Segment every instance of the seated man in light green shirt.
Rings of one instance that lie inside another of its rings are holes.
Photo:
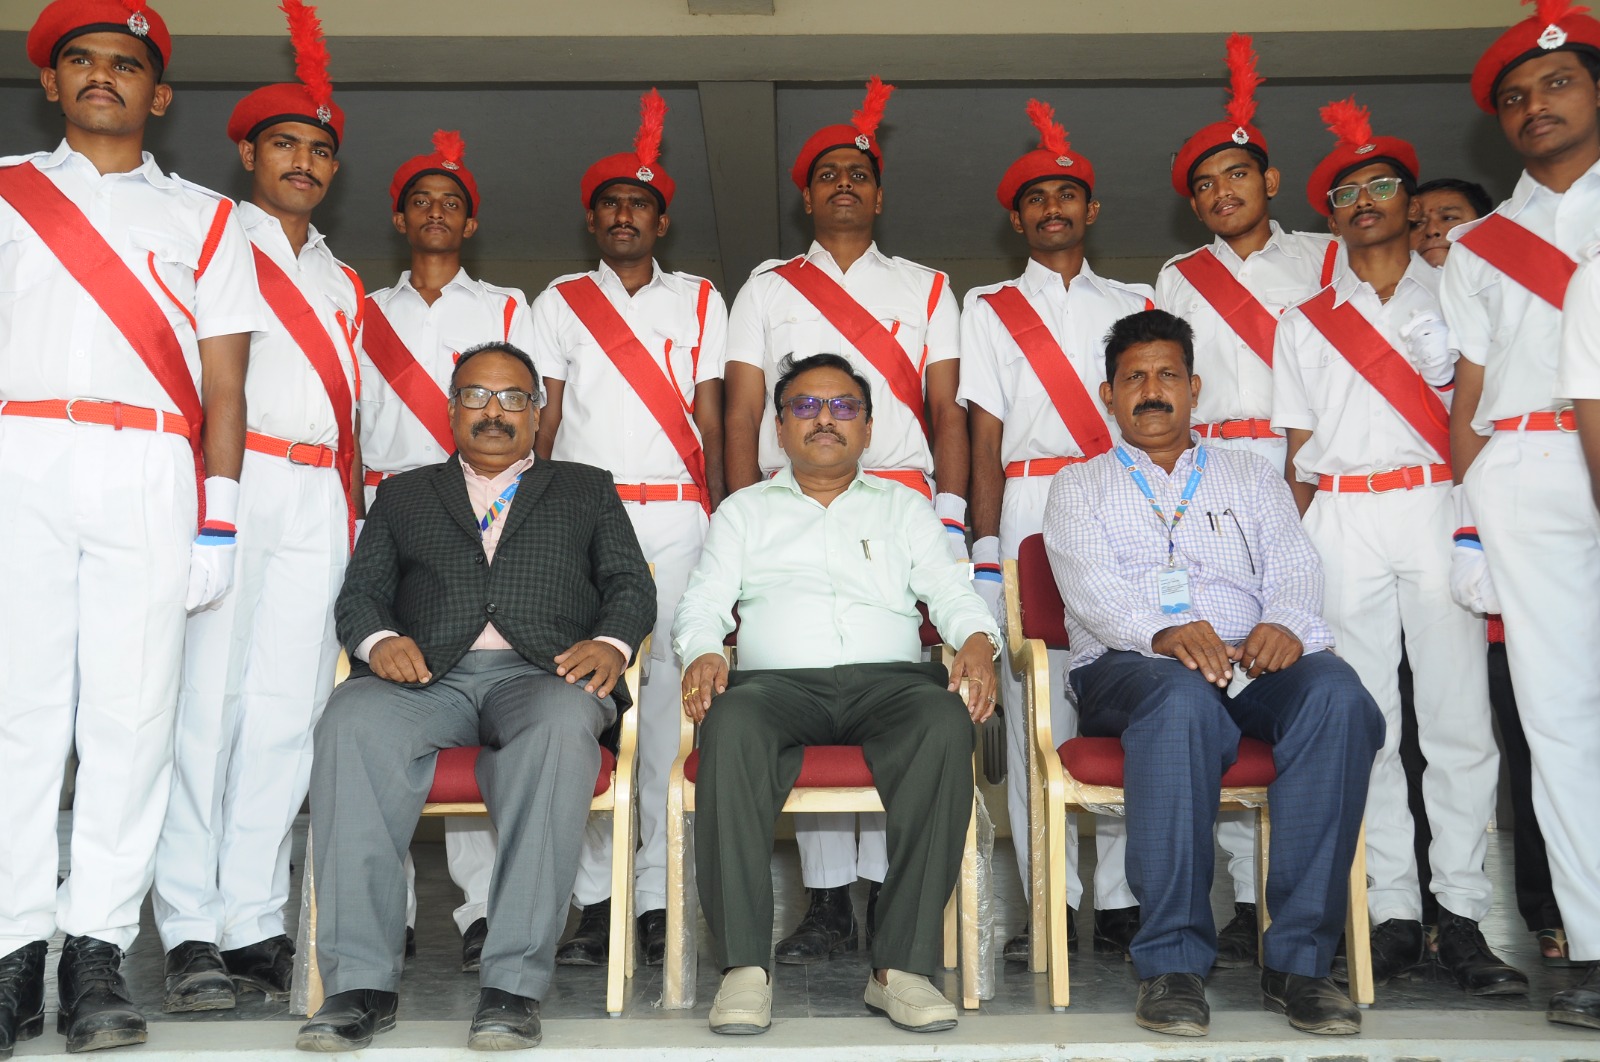
[[[973,727],[994,712],[999,631],[987,607],[971,587],[968,565],[952,559],[943,525],[922,496],[899,484],[861,473],[858,460],[870,440],[872,405],[868,382],[837,354],[784,362],[774,395],[778,437],[791,465],[770,479],[727,497],[711,521],[702,556],[676,612],[673,647],[688,664],[683,681],[683,710],[702,725],[695,828],[696,866],[702,905],[725,976],[709,1016],[713,1032],[758,1034],[770,1027],[773,896],[769,866],[776,818],[799,773],[805,745],[860,744],[886,808],[889,867],[880,895],[865,1004],[903,1029],[934,1032],[955,1027],[957,1011],[927,979],[938,963],[943,909],[956,881],[971,804]],[[946,642],[960,647],[951,668],[922,661],[920,599]],[[721,649],[739,606],[739,670],[731,675]]]

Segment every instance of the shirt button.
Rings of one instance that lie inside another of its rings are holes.
[[[485,606],[485,614],[494,615],[497,611],[497,605],[494,603],[490,603]]]

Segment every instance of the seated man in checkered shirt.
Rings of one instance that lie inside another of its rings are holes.
[[[1369,771],[1385,730],[1381,714],[1352,669],[1332,653],[1331,634],[1321,615],[1323,575],[1317,554],[1304,533],[1281,470],[1252,452],[1204,447],[1189,425],[1202,380],[1193,374],[1192,331],[1185,321],[1157,309],[1124,317],[1109,332],[1101,398],[1116,420],[1123,442],[1106,454],[1058,473],[1051,487],[1043,528],[1072,643],[1068,682],[1079,703],[1082,735],[1120,738],[1125,753],[1128,881],[1142,908],[1142,924],[1129,949],[1141,982],[1134,1018],[1144,1028],[1175,1035],[1204,1036],[1210,1023],[1203,982],[1216,954],[1216,931],[1210,903],[1213,863],[1212,833],[1222,772],[1234,761],[1241,734],[1272,743],[1278,778],[1269,789],[1273,827],[1262,979],[1263,1003],[1303,1031],[1332,1035],[1358,1033],[1361,1014],[1328,976],[1347,901],[1347,878],[1363,814]]]

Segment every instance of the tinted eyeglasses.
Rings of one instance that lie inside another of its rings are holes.
[[[1347,208],[1356,203],[1363,189],[1367,191],[1374,202],[1383,202],[1394,198],[1402,184],[1399,177],[1382,177],[1360,184],[1339,185],[1328,192],[1328,199],[1334,208]]]
[[[852,396],[838,396],[826,399],[807,395],[799,395],[785,398],[784,406],[796,419],[807,420],[816,419],[820,414],[825,403],[834,420],[853,420],[859,415],[865,404],[863,399]]]
[[[475,410],[485,408],[492,396],[497,399],[501,408],[507,412],[521,412],[528,408],[533,398],[532,393],[518,389],[508,389],[496,391],[480,386],[468,386],[451,390],[450,397],[466,408]]]

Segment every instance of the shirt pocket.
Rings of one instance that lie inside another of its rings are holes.
[[[136,259],[129,266],[142,281],[155,282],[157,302],[175,323],[181,320],[192,327],[200,247],[177,233],[130,227],[126,233]]]
[[[859,542],[862,563],[866,569],[865,585],[875,591],[870,599],[880,604],[898,605],[908,594],[911,565],[910,557],[900,540],[884,538],[868,538]]]
[[[797,307],[771,323],[768,349],[772,354],[774,368],[786,357],[792,357],[797,361],[822,352],[824,323],[820,314],[808,306]],[[830,353],[843,353],[833,349]]]
[[[50,274],[54,255],[39,240],[24,237],[0,243],[0,293],[11,294],[23,292],[37,285]]]
[[[875,304],[868,309],[882,326],[899,344],[913,365],[921,367],[927,325],[924,308],[913,308],[900,304]]]
[[[692,320],[686,324],[675,323],[652,327],[643,339],[651,353],[664,368],[669,380],[685,405],[692,405],[698,367],[698,333]]]

